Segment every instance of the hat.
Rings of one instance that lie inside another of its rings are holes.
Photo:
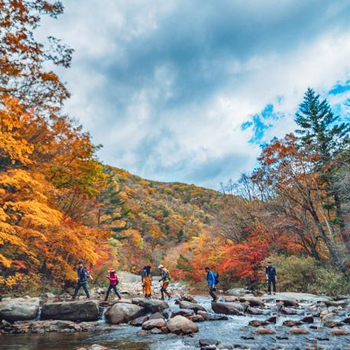
[[[165,267],[163,265],[159,265],[158,268],[161,269]]]
[[[113,272],[115,272],[115,269],[113,268],[109,268],[109,270],[108,271],[112,273]]]

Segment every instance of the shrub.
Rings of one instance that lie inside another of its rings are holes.
[[[341,273],[334,270],[331,266],[323,265],[311,257],[302,257],[292,256],[288,257],[284,256],[271,256],[268,260],[272,261],[277,270],[277,290],[281,292],[297,292],[321,294],[334,295],[346,294],[349,293],[350,287],[350,281]]]

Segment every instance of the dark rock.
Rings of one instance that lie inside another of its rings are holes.
[[[75,302],[70,302],[48,303],[43,305],[41,314],[41,318],[44,320],[52,319],[53,320],[59,320],[82,321],[95,321],[99,319],[99,309],[98,305],[96,301],[73,301]]]
[[[287,320],[283,322],[283,326],[289,327],[293,327],[302,325],[303,323],[302,321],[292,320]]]
[[[202,347],[211,345],[215,345],[215,346],[219,344],[219,342],[217,340],[205,338],[206,339],[200,339],[199,341],[199,345]]]
[[[270,324],[268,321],[257,320],[253,320],[249,322],[249,326],[256,327],[266,326]]]
[[[178,315],[183,316],[187,318],[189,318],[195,314],[194,310],[188,309],[182,309],[174,311],[173,311],[171,315],[171,318],[178,316]],[[205,311],[201,311],[199,312],[203,312]]]
[[[143,316],[139,317],[131,321],[130,320],[130,325],[140,327],[138,326],[142,326],[142,324],[148,320],[148,317],[146,316]]]
[[[206,309],[200,305],[198,305],[198,304],[185,301],[180,301],[179,304],[181,309],[188,309],[192,310],[197,313],[199,311],[206,311]]]
[[[199,310],[198,315],[200,315],[207,321],[217,321],[228,320],[228,318],[227,316],[211,313],[206,312],[202,311],[200,311]]]
[[[162,313],[158,312],[149,316],[149,320],[156,319],[163,319],[164,321],[164,317]]]
[[[148,311],[154,313],[158,312],[162,312],[166,309],[170,307],[169,306],[165,301],[153,299],[139,298],[133,298],[132,301],[133,304],[140,306],[144,308]]]
[[[244,315],[244,309],[242,305],[237,303],[214,303],[213,301],[212,306],[212,308],[215,313],[230,315]]]
[[[301,319],[302,322],[311,324],[314,323],[314,319],[313,315],[308,315],[304,317]]]

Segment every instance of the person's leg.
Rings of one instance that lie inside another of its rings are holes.
[[[75,288],[75,290],[72,298],[74,301],[81,287],[81,284],[78,282]]]
[[[112,288],[112,287],[110,284],[109,286],[106,293],[105,301],[107,301],[111,290]]]
[[[164,293],[169,297],[167,298],[171,298],[171,294],[167,291],[167,289],[169,285],[169,283],[165,283],[163,287],[164,287]]]
[[[276,282],[275,277],[272,282],[273,284],[273,292],[276,293]]]
[[[271,280],[269,277],[268,282],[268,294],[271,294]]]
[[[90,297],[88,289],[87,283],[83,283],[82,286],[85,293],[87,297],[87,298],[91,298]]]
[[[211,297],[212,297],[214,302],[217,300],[217,297],[214,292],[214,286],[210,286],[209,289],[209,293]]]
[[[117,289],[117,288],[116,284],[114,287],[113,285],[113,289],[115,293],[118,297],[120,300],[121,298],[121,297]]]

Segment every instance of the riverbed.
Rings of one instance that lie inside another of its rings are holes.
[[[237,348],[257,350],[264,350],[281,349],[292,350],[315,349],[350,350],[350,336],[330,336],[327,329],[320,327],[319,319],[314,322],[310,328],[307,324],[304,328],[308,330],[308,334],[302,335],[295,335],[289,334],[289,328],[282,326],[284,320],[296,320],[305,315],[302,311],[297,315],[283,315],[277,319],[277,324],[272,326],[276,333],[271,335],[260,335],[255,333],[255,329],[247,325],[252,320],[264,320],[274,312],[270,314],[237,316],[228,316],[228,320],[222,321],[202,322],[198,323],[199,332],[191,336],[183,337],[171,334],[139,334],[141,328],[128,325],[120,325],[111,330],[102,320],[96,332],[72,333],[21,334],[0,335],[0,350],[75,350],[82,347],[87,348],[93,344],[97,344],[105,346],[112,350],[191,350],[198,349],[199,339],[211,338],[219,341],[228,348]],[[206,296],[195,296],[196,300],[209,311],[212,311],[210,298]],[[173,300],[169,303],[172,310],[176,310],[178,307]],[[349,330],[348,324],[341,328]]]

